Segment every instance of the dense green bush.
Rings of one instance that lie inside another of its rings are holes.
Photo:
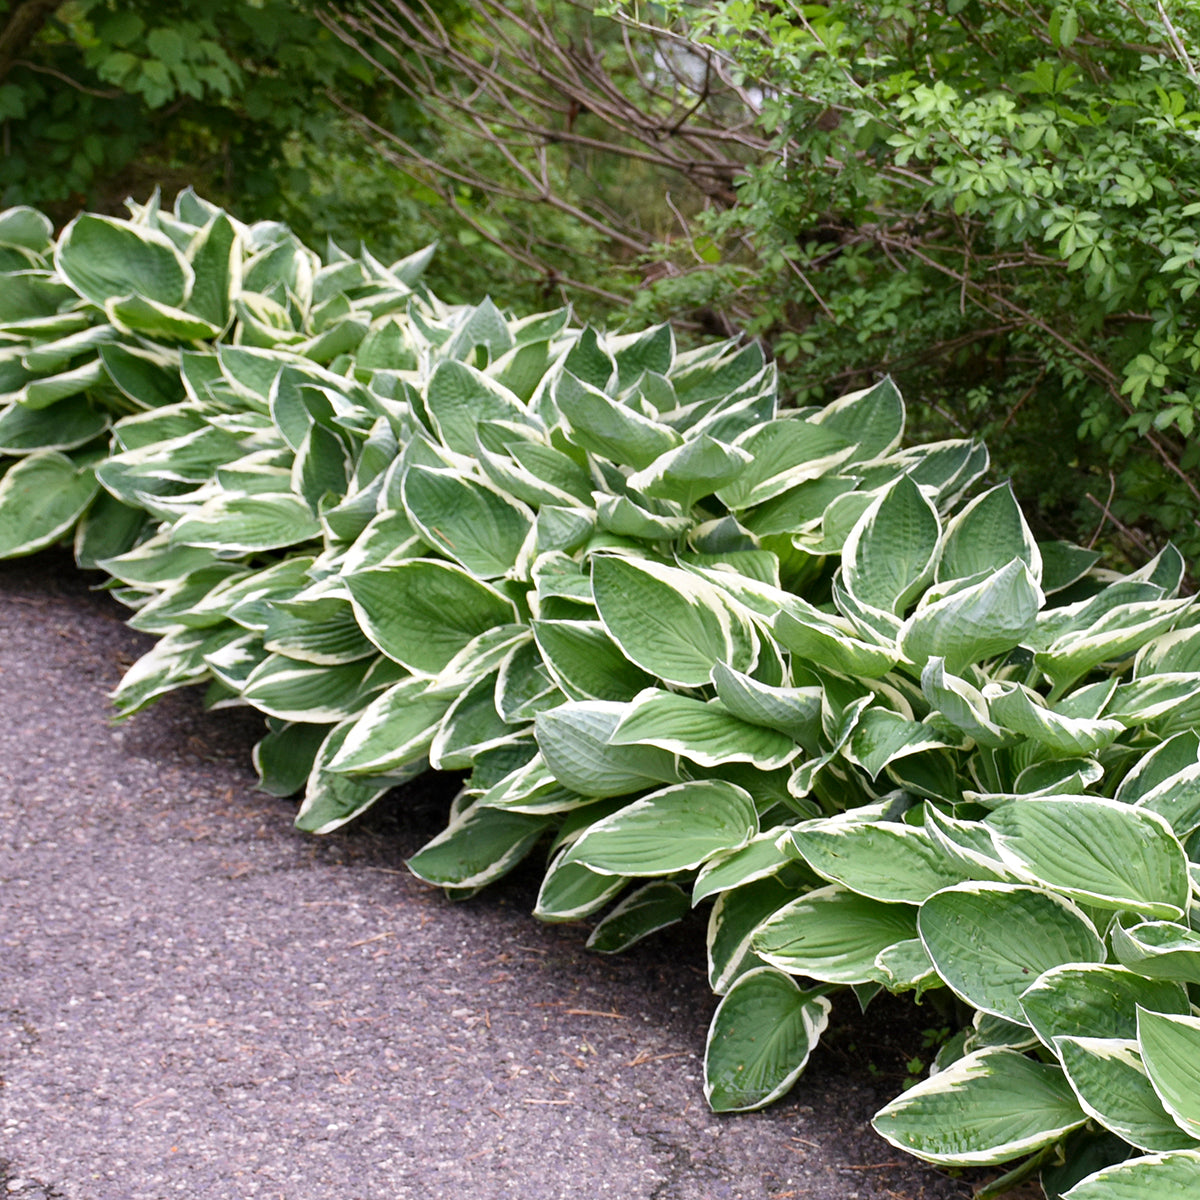
[[[706,1097],[720,1111],[755,1109],[790,1088],[827,1023],[834,995],[940,991],[972,1006],[975,1017],[941,1048],[934,1073],[876,1114],[880,1135],[932,1163],[979,1166],[1021,1160],[1016,1177],[1040,1170],[1046,1196],[1086,1200],[1190,1195],[1200,1184],[1200,1022],[1190,1007],[1200,968],[1192,902],[1200,848],[1200,627],[1173,548],[1126,576],[1067,542],[1037,543],[1007,485],[980,490],[987,454],[970,440],[902,447],[905,407],[890,381],[800,412],[778,413],[774,374],[756,347],[725,343],[680,353],[667,326],[619,337],[573,326],[566,310],[515,319],[491,305],[445,306],[419,285],[426,252],[392,264],[307,249],[278,224],[242,225],[187,193],[171,215],[150,204],[125,221],[82,215],[52,243],[49,223],[28,209],[0,214],[9,269],[0,293],[0,555],[29,553],[73,533],[79,564],[106,570],[135,627],[160,638],[114,693],[122,716],[178,685],[206,683],[209,705],[249,704],[268,716],[255,758],[264,788],[304,794],[298,826],[331,831],[425,768],[470,771],[445,829],[409,862],[421,878],[467,896],[534,852],[547,855],[536,914],[547,921],[598,917],[588,944],[614,952],[710,902],[708,957],[718,1004],[706,1048]]]
[[[729,2],[665,6],[675,31],[722,55],[726,71],[762,97],[758,123],[773,137],[773,151],[743,176],[735,208],[709,214],[705,243],[723,252],[656,287],[669,312],[691,303],[725,303],[755,313],[751,331],[766,332],[801,403],[825,402],[855,381],[889,370],[915,399],[922,426],[984,437],[1050,525],[1089,530],[1101,524],[1103,506],[1147,537],[1173,537],[1191,560],[1200,552],[1197,417],[1200,161],[1197,77],[1200,18],[1192,4],[1047,0],[1013,6],[991,0],[949,0],[944,4],[845,0],[803,6]],[[748,235],[755,250],[749,259],[736,235]]]

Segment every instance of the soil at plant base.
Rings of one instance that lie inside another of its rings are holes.
[[[243,708],[204,713],[195,692],[177,693],[122,725],[112,725],[106,694],[151,641],[124,628],[124,611],[59,553],[0,567],[0,1196],[73,1200],[486,1200],[613,1196],[622,1200],[960,1200],[971,1187],[898,1154],[870,1132],[869,1115],[901,1087],[933,1012],[886,999],[861,1016],[852,1000],[835,1009],[833,1028],[789,1098],[765,1112],[717,1118],[703,1103],[701,1057],[713,1000],[705,980],[700,917],[610,960],[585,951],[586,927],[542,926],[529,916],[538,877],[533,867],[465,903],[453,903],[405,873],[403,860],[442,827],[452,784],[434,776],[390,797],[346,830],[319,839],[293,831],[295,804],[256,792],[248,757],[262,720]]]

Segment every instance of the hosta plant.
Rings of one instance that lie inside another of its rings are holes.
[[[705,905],[710,979],[720,998],[707,1039],[705,1094],[716,1110],[753,1110],[782,1095],[799,1076],[837,1001],[867,1004],[880,990],[957,996],[975,1015],[941,1050],[933,1073],[876,1114],[876,1130],[891,1143],[939,1165],[1014,1166],[1008,1182],[1039,1172],[1047,1197],[1094,1200],[1193,1196],[1200,1187],[1200,939],[1192,906],[1200,847],[1200,619],[1179,591],[1185,564],[1170,547],[1131,576],[1107,571],[1078,546],[1036,542],[1008,485],[986,485],[987,453],[969,441],[904,447],[904,403],[888,381],[817,410],[779,411],[773,371],[755,345],[680,350],[667,326],[620,336],[574,325],[565,310],[517,319],[491,305],[446,307],[418,284],[426,252],[390,266],[331,247],[319,257],[277,225],[244,226],[186,193],[170,215],[151,203],[124,221],[83,215],[58,236],[29,209],[0,215],[6,282],[0,293],[0,553],[25,554],[73,534],[79,564],[106,570],[135,627],[159,639],[114,693],[121,716],[177,686],[205,683],[209,705],[253,705],[268,719],[254,758],[265,789],[304,794],[297,825],[326,833],[425,768],[468,772],[445,829],[409,862],[417,876],[466,897],[532,854],[546,864],[535,912],[545,921],[594,920],[589,945],[615,952]]]

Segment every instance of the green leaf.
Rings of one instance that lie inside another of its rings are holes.
[[[22,459],[0,479],[0,559],[28,555],[53,544],[68,533],[88,507],[99,489],[93,470],[89,467],[80,467],[68,457],[55,451],[43,451]]]
[[[258,776],[258,788],[270,794],[281,797],[292,796],[304,788],[321,746],[330,731],[329,726],[309,723],[287,723],[282,728],[271,731],[255,745],[252,755],[253,764]]]
[[[612,400],[601,391],[566,371],[560,378],[554,392],[555,403],[565,419],[565,434],[570,442],[592,453],[638,470],[649,467],[659,456],[680,445],[682,440],[675,431]]]
[[[406,865],[418,878],[435,885],[459,888],[476,888],[494,881],[513,867],[530,852],[548,825],[549,818],[474,806],[459,817],[408,860]]]
[[[548,670],[565,693],[575,700],[627,701],[653,682],[653,677],[629,661],[599,623],[575,620],[533,620],[532,627],[536,642]]]
[[[111,299],[136,296],[150,302],[179,308],[186,303],[194,282],[193,270],[166,236],[147,226],[90,214],[82,214],[70,223],[59,238],[55,256],[56,269],[81,296],[102,308]]]
[[[709,982],[715,992],[723,995],[742,973],[766,964],[752,949],[752,939],[760,924],[795,895],[795,888],[777,878],[768,877],[753,881],[721,894],[717,899],[710,914],[706,938]]]
[[[984,1166],[1003,1162],[1050,1144],[1087,1119],[1059,1067],[1035,1062],[1010,1049],[992,1049],[973,1052],[903,1093],[876,1114],[871,1124],[889,1143],[929,1162],[955,1166]]]
[[[1005,744],[1006,734],[991,721],[987,702],[983,694],[966,680],[946,671],[944,660],[939,657],[931,657],[922,670],[921,685],[923,694],[934,710],[929,719],[935,725],[948,725],[973,739],[979,747],[992,748]]]
[[[1020,996],[1041,973],[1064,963],[1103,962],[1105,955],[1104,945],[1088,918],[1072,902],[1046,890],[1002,883],[963,883],[936,893],[922,904],[918,921],[919,934],[941,978],[957,994],[973,1006],[1019,1024],[1027,1023]]]
[[[477,756],[486,750],[515,741],[522,731],[506,723],[496,709],[495,694],[497,674],[493,672],[476,679],[455,701],[443,719],[429,751],[430,764],[437,770],[469,769]]]
[[[270,654],[248,677],[242,689],[242,696],[249,703],[271,716],[290,721],[337,722],[349,717],[362,707],[364,677],[372,664],[366,660],[335,666],[323,666],[288,658],[279,654]]]
[[[1043,597],[1025,562],[1015,557],[1005,566],[977,582],[968,584],[937,598],[927,597],[904,623],[899,634],[900,650],[909,661],[921,668],[934,656],[944,659],[946,670],[957,674],[968,666],[1012,649],[1032,631]]]
[[[456,471],[428,468],[413,463],[404,474],[401,490],[405,507],[413,523],[429,544],[456,561],[481,580],[499,578],[513,569],[532,524],[532,512],[496,490]]]
[[[566,860],[580,862],[601,873],[631,875],[658,875],[696,868],[713,855],[740,847],[758,832],[758,817],[752,798],[740,787],[718,780],[679,783],[647,795],[589,827],[570,850]]]
[[[718,766],[728,762],[749,762],[764,771],[784,766],[800,753],[800,747],[784,734],[745,722],[725,711],[719,701],[707,702],[654,688],[648,688],[635,696],[609,740],[611,745],[648,745],[657,746],[704,766]]]
[[[730,509],[741,510],[763,503],[803,483],[831,473],[854,454],[854,447],[848,438],[813,421],[791,418],[782,418],[760,426],[739,437],[735,446],[754,460],[736,479],[717,491],[718,499]]]
[[[766,963],[790,974],[797,974],[832,983],[856,984],[877,981],[876,956],[894,944],[911,939],[916,934],[916,910],[908,905],[880,903],[835,885],[815,890],[779,909],[759,927],[753,937],[753,947]]]
[[[1028,1022],[1046,1046],[1052,1048],[1059,1036],[1090,1036],[1114,1038],[1132,1038],[1136,1036],[1138,1006],[1143,1006],[1157,1011],[1186,1014],[1189,1010],[1187,994],[1182,985],[1171,981],[1151,980],[1123,968],[1104,964],[1066,964],[1045,972],[1022,994],[1021,1004]]]
[[[843,582],[856,599],[873,607],[901,615],[932,579],[939,544],[940,524],[936,509],[910,477],[903,476],[873,501],[853,529],[844,546],[842,568]]]
[[[780,845],[780,831],[776,826],[757,836],[743,847],[709,859],[698,873],[692,892],[692,906],[708,897],[778,873],[795,860]]]
[[[849,759],[864,770],[874,781],[890,762],[932,749],[952,748],[961,749],[964,744],[963,740],[941,732],[932,725],[908,720],[898,714],[875,706],[866,710],[857,724],[844,752]]]
[[[992,721],[1006,729],[1031,739],[1054,755],[1072,757],[1092,755],[1110,745],[1124,730],[1123,722],[1111,718],[1097,719],[1069,716],[1048,707],[1034,691],[1017,683],[1002,682],[988,685],[983,691]]]
[[[937,581],[964,579],[981,573],[997,571],[1016,558],[1025,562],[1035,583],[1040,583],[1042,575],[1041,553],[1014,495],[1011,483],[1006,482],[976,497],[951,521],[946,530],[937,569]]]
[[[1101,798],[1048,797],[1010,801],[993,811],[986,823],[997,834],[996,845],[1002,860],[1019,873],[1078,901],[1108,909],[1128,909],[1153,917],[1172,919],[1180,917],[1187,907],[1190,887],[1185,853],[1164,819],[1151,812]]]
[[[1150,1081],[1134,1040],[1093,1037],[1063,1037],[1055,1038],[1054,1046],[1068,1080],[1087,1114],[1140,1150],[1153,1152],[1195,1148],[1197,1143],[1182,1132],[1163,1107]]]
[[[746,451],[717,441],[706,435],[702,434],[688,439],[680,446],[661,455],[643,470],[631,476],[628,481],[630,487],[646,496],[674,501],[688,511],[699,500],[736,479],[754,461]]]
[[[759,968],[742,975],[720,1002],[709,1027],[705,1056],[705,1096],[714,1112],[745,1111],[763,1107],[786,1093],[801,1073],[827,1024],[831,1003],[821,994],[801,989],[789,976],[769,968]]]
[[[676,883],[657,881],[642,886],[627,896],[595,926],[586,943],[587,948],[600,953],[618,953],[660,930],[680,921],[691,910],[688,896]]]
[[[1185,926],[1169,922],[1145,922],[1126,927],[1117,921],[1111,931],[1113,952],[1120,963],[1140,975],[1154,979],[1177,980],[1188,983],[1200,983],[1200,935]]]
[[[822,689],[818,687],[775,688],[767,685],[720,662],[714,665],[711,678],[719,699],[724,708],[742,721],[776,730],[803,745],[810,753],[814,752],[820,732]]]
[[[337,755],[328,762],[330,771],[354,775],[369,775],[390,773],[426,756],[442,720],[454,699],[453,692],[433,687],[427,678],[404,679],[376,697],[358,717],[347,733]]]
[[[679,781],[681,776],[675,756],[657,747],[609,745],[609,739],[625,711],[625,706],[618,703],[596,701],[568,703],[538,714],[535,719],[536,740],[550,773],[562,784],[583,795],[598,797],[619,796],[663,783]]]
[[[320,525],[307,504],[300,497],[286,493],[248,494],[224,491],[179,520],[171,531],[172,544],[207,548],[215,551],[245,554],[293,546],[320,536]]]
[[[358,571],[345,577],[362,630],[383,653],[413,671],[434,674],[442,669],[479,634],[514,621],[516,613],[511,600],[456,566],[433,560],[419,559]]]
[[[535,917],[548,922],[562,922],[582,919],[599,910],[619,893],[629,882],[628,878],[598,873],[578,862],[564,861],[566,850],[557,855],[548,868],[540,888],[534,911]]]
[[[0,455],[23,455],[40,450],[67,450],[79,447],[103,433],[108,427],[108,415],[96,410],[86,398],[73,396],[41,409],[32,409],[20,404],[11,404],[0,410]]]
[[[793,654],[815,666],[852,676],[876,678],[887,674],[896,663],[898,655],[894,647],[859,637],[855,626],[842,618],[822,612],[796,597],[789,608],[780,610],[771,622],[771,629],[779,643]]]
[[[401,781],[401,777],[392,776],[383,781],[360,781],[330,772],[326,766],[337,755],[350,726],[350,722],[343,722],[330,730],[317,753],[305,790],[305,796],[295,819],[296,828],[305,832],[321,834],[331,832],[360,815],[380,799],[393,784]],[[412,774],[420,774],[420,766]]]
[[[756,655],[754,636],[748,621],[733,609],[716,588],[689,572],[662,564],[611,555],[596,555],[592,562],[592,591],[600,618],[609,634],[629,660],[668,683],[686,687],[707,684],[714,665],[721,661],[746,672],[753,666]]]
[[[815,415],[814,421],[834,431],[855,445],[854,461],[865,461],[878,458],[894,450],[902,437],[905,423],[905,407],[898,389],[889,377],[868,388],[840,396]]]
[[[1149,1200],[1190,1200],[1200,1182],[1200,1151],[1185,1150],[1133,1158],[1121,1163],[1103,1168],[1086,1177],[1064,1194],[1062,1200]]]
[[[1190,1137],[1200,1139],[1200,1018],[1190,1015],[1166,1014],[1139,1007],[1137,1015],[1137,1036],[1140,1054],[1156,1093],[1176,1123]]]
[[[28,206],[15,206],[0,212],[0,243],[24,247],[38,254],[45,254],[50,250],[54,230],[53,223],[43,214]]]
[[[514,394],[494,380],[467,364],[449,359],[441,359],[429,379],[424,398],[425,405],[437,433],[445,445],[459,454],[471,456],[475,453],[476,426],[485,421],[512,421],[522,425],[528,423],[529,417],[525,408]]]
[[[823,877],[861,895],[884,902],[920,904],[937,891],[963,881],[967,877],[961,865],[952,860],[923,829],[899,823],[858,821],[846,817],[806,822],[792,829],[789,837],[796,850],[814,871]]]

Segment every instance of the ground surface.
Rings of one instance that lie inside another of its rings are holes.
[[[970,1188],[900,1156],[869,1131],[868,1116],[898,1089],[932,1014],[897,1004],[860,1015],[843,1001],[828,1038],[788,1100],[762,1113],[716,1118],[703,1105],[700,1056],[713,1002],[704,978],[702,926],[689,923],[611,960],[584,951],[585,928],[542,926],[527,915],[534,896],[532,871],[464,904],[453,904],[404,873],[403,860],[440,828],[448,796],[444,782],[413,786],[343,832],[319,840],[293,831],[294,804],[255,793],[248,755],[260,722],[241,710],[204,714],[194,694],[178,694],[120,727],[110,726],[105,694],[149,641],[124,629],[121,609],[85,582],[64,556],[0,565],[0,1195],[71,1200],[467,1200],[615,1197],[619,1200],[959,1200]]]

